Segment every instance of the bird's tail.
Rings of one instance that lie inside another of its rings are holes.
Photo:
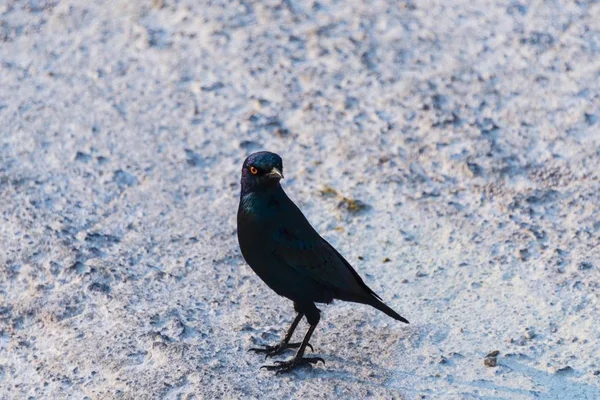
[[[378,296],[374,292],[370,291],[368,294],[364,294],[359,296],[355,295],[342,294],[338,294],[338,298],[342,300],[355,302],[370,305],[383,312],[389,316],[401,322],[409,324],[409,321],[400,315],[388,306],[381,301]]]
[[[388,306],[378,299],[373,296],[371,296],[366,303],[374,307],[383,312],[389,316],[395,319],[404,323],[409,324],[409,321],[400,315]]]

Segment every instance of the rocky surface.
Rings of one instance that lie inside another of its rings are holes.
[[[299,398],[600,399],[600,22],[598,1],[298,1],[111,1],[0,1],[0,397],[4,399],[128,399]],[[405,326],[368,307],[342,303],[322,307],[323,317],[311,343],[327,365],[278,377],[259,368],[264,359],[246,351],[256,344],[276,341],[294,315],[291,303],[271,292],[242,261],[235,236],[240,166],[246,155],[261,148],[275,151],[284,158],[285,188],[316,228],[351,261],[369,285],[413,324]]]

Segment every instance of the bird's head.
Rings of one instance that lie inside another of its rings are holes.
[[[264,151],[255,153],[247,157],[243,164],[241,181],[243,193],[253,192],[266,190],[277,186],[283,177],[283,173],[282,160],[280,156],[274,153]]]

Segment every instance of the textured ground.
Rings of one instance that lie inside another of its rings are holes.
[[[600,390],[600,3],[596,1],[254,1],[117,1],[0,0],[0,399],[139,399],[288,398],[599,399]],[[263,358],[246,351],[255,344],[275,341],[293,316],[292,304],[269,291],[242,261],[235,236],[240,166],[246,155],[260,148],[275,151],[284,158],[285,188],[318,230],[351,261],[370,286],[413,324],[405,326],[366,306],[341,303],[323,307],[323,319],[311,343],[327,365],[278,378],[259,368]],[[498,349],[497,367],[484,366],[485,355]]]

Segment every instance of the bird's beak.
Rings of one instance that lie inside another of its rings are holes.
[[[273,178],[279,179],[283,179],[284,177],[281,171],[278,169],[274,167],[267,175],[268,177]]]

